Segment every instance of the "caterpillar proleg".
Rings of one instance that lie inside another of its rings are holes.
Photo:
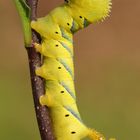
[[[104,136],[95,130],[87,127],[83,122],[78,111],[76,103],[76,98],[74,84],[74,77],[73,54],[74,56],[73,49],[73,34],[77,31],[88,26],[90,24],[97,21],[102,20],[107,17],[110,10],[111,4],[110,0],[65,0],[65,3],[51,11],[47,16],[43,17],[31,22],[31,27],[41,35],[42,40],[41,44],[35,44],[36,49],[43,57],[43,65],[36,70],[36,74],[41,77],[45,79],[46,90],[46,94],[40,98],[40,102],[42,105],[46,105],[50,108],[50,112],[52,117],[54,133],[57,140],[80,140],[84,138],[84,137],[88,137],[93,140],[105,140]]]

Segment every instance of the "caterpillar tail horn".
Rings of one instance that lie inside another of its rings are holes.
[[[94,129],[90,129],[89,127],[89,131],[88,136],[91,140],[105,140],[105,137],[101,134],[95,130]]]
[[[104,136],[100,133],[93,129],[88,128],[90,129],[89,130],[88,137],[92,140],[106,140]],[[117,140],[115,138],[111,138],[108,140]]]

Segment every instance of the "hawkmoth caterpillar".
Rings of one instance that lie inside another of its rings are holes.
[[[57,140],[79,140],[83,138],[88,136],[93,140],[103,140],[105,139],[103,135],[96,131],[87,127],[83,122],[78,111],[76,103],[76,98],[74,84],[74,80],[73,51],[73,34],[77,31],[88,26],[90,24],[97,21],[102,20],[107,17],[110,10],[111,4],[110,0],[65,0],[65,3],[56,8],[50,12],[47,16],[43,17],[31,22],[31,27],[41,35],[42,40],[41,44],[35,43],[35,47],[38,52],[43,56],[43,65],[39,68],[36,69],[36,74],[41,77],[45,79],[45,83],[46,87],[45,91],[46,93],[45,95],[40,97],[40,102],[42,105],[46,105],[50,108],[50,112],[52,117],[53,125],[54,132]]]

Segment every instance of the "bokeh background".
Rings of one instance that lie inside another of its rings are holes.
[[[140,0],[113,0],[113,7],[110,18],[101,23],[91,26],[79,32],[75,36],[75,61],[76,83],[77,96],[79,107],[83,120],[89,127],[93,127],[103,133],[108,137],[115,137],[119,140],[133,140],[135,139],[140,140],[140,64],[140,6]],[[20,20],[12,0],[0,0],[0,140],[40,140],[33,104],[27,56],[25,49],[24,50],[23,38]],[[63,2],[63,0],[40,0],[39,3],[38,17],[43,16],[59,4]]]

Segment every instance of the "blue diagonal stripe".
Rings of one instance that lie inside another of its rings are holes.
[[[64,29],[60,27],[61,32],[62,36],[62,37],[66,39],[72,43],[73,43],[72,37],[71,39],[65,32]]]
[[[77,24],[75,20],[73,19],[72,25],[71,29],[70,29],[73,34],[77,31],[78,31],[78,28],[76,28],[76,24]]]
[[[71,69],[67,64],[68,63],[66,63],[60,58],[58,58],[58,61],[62,64],[72,77],[73,81],[74,80],[74,76]]]
[[[69,112],[81,122],[83,123],[78,113],[77,113],[73,110],[72,109],[72,108],[68,106],[64,106]]]
[[[62,46],[63,47],[69,52],[72,58],[73,58],[73,54],[71,50],[65,43],[61,42],[59,42]]]
[[[60,82],[60,83],[67,91],[72,97],[75,101],[76,100],[76,96],[75,95],[70,89],[64,82]]]

